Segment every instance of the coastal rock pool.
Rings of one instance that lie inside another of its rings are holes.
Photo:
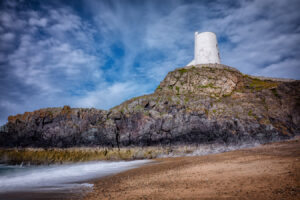
[[[0,199],[7,199],[5,200],[14,199],[22,200],[29,199],[63,199],[71,195],[73,198],[80,197],[84,191],[92,189],[93,185],[90,180],[99,178],[137,167],[150,162],[149,160],[136,160],[134,161],[120,161],[116,162],[102,161],[81,163],[57,165],[37,166],[24,166],[0,164]]]

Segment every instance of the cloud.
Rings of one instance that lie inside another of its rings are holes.
[[[124,101],[127,100],[137,93],[144,94],[144,92],[148,89],[146,85],[141,86],[132,81],[127,81],[129,82],[118,82],[111,85],[107,85],[107,86],[102,88],[98,88],[95,90],[87,93],[87,95],[77,101],[76,105],[80,107],[100,107],[104,109],[108,109],[120,103],[120,101]]]
[[[300,70],[299,63],[300,63],[300,59],[287,59],[275,64],[272,64],[266,67],[261,69],[255,73],[255,75],[262,76],[272,77],[283,78],[295,79],[299,79]],[[284,65],[284,70],[283,68]]]
[[[34,18],[30,18],[29,21],[29,25],[34,26],[38,26],[45,27],[47,24],[47,19],[46,18],[38,19]]]
[[[18,12],[7,10],[2,16],[0,26],[6,30],[14,31],[0,34],[0,39],[2,43],[0,50],[0,62],[1,83],[0,108],[3,112],[1,119],[2,123],[8,115],[49,106],[61,106],[64,104],[72,104],[76,101],[72,97],[85,94],[96,84],[101,84],[102,78],[101,66],[103,63],[100,56],[92,52],[94,47],[84,48],[81,44],[87,41],[93,42],[92,31],[89,27],[88,23],[83,22],[81,18],[76,15],[68,7],[64,8],[55,9],[50,6],[46,6],[38,11],[34,11],[30,8],[24,8],[22,12]],[[22,24],[26,24],[26,29],[21,29],[18,25],[14,28],[11,22],[15,19],[21,19]],[[90,85],[90,88],[83,86]]]
[[[12,33],[6,33],[1,36],[1,40],[8,41],[10,41],[14,39],[15,37],[16,36]]]
[[[0,108],[1,112],[0,123],[5,122],[8,115],[20,113],[44,107],[60,106],[68,104],[74,107],[93,107],[107,109],[116,105],[129,98],[152,92],[169,71],[187,64],[193,57],[194,37],[194,31],[214,31],[218,37],[222,63],[235,67],[244,73],[263,76],[269,76],[299,79],[300,35],[300,15],[298,11],[300,7],[299,1],[292,0],[288,2],[277,0],[244,0],[236,2],[219,0],[213,1],[161,1],[157,0],[135,1],[108,1],[85,0],[73,2],[55,1],[48,2],[40,1],[4,1],[0,3]]]
[[[220,42],[221,56],[222,62],[231,66],[236,67],[245,73],[256,74],[264,68],[272,64],[281,63],[281,70],[278,70],[278,76],[286,74],[285,70],[288,70],[288,66],[284,66],[282,61],[289,57],[298,58],[300,54],[299,42],[300,38],[297,29],[299,25],[300,16],[298,12],[300,5],[297,1],[292,1],[288,4],[282,1],[259,1],[243,1],[238,8],[229,8],[229,12],[222,13],[223,18],[218,18],[205,21],[205,26],[216,32],[220,32],[219,36],[226,39],[225,42]]]

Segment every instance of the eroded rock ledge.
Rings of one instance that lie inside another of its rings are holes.
[[[231,143],[250,142],[258,141],[265,142],[288,138],[292,137],[300,132],[300,81],[261,78],[245,75],[233,68],[222,65],[203,65],[199,67],[180,68],[168,73],[153,94],[138,97],[127,101],[107,111],[94,109],[71,108],[67,106],[60,108],[48,108],[9,117],[7,122],[0,135],[0,146],[5,147],[63,147],[86,146],[117,147],[128,146],[180,145],[210,143],[214,142],[227,144]]]

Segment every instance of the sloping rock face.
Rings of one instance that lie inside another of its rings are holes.
[[[48,108],[39,110],[32,112],[26,112],[22,115],[10,116],[6,125],[6,131],[3,131],[0,136],[0,140],[1,146],[17,147],[64,147],[88,145],[93,144],[98,145],[107,144],[115,139],[110,138],[113,134],[106,135],[96,134],[98,125],[106,121],[107,111],[92,109],[79,109],[75,108],[71,109],[68,105],[62,108]]]
[[[39,110],[34,112],[10,117],[5,129],[6,131],[1,133],[0,140],[1,146],[61,147],[80,146],[108,146],[115,147],[136,145],[140,146],[163,145],[180,145],[210,143],[216,142],[221,143],[265,142],[289,138],[300,132],[300,81],[259,78],[245,75],[233,68],[218,64],[214,65],[203,65],[177,69],[169,73],[152,94],[131,99],[107,111],[92,109],[77,109],[66,106],[62,108],[51,108]]]

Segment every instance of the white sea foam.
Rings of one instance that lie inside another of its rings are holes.
[[[234,144],[218,144],[214,143],[212,144],[202,144],[198,146],[185,146],[185,148],[180,148],[180,145],[177,150],[175,147],[172,152],[165,154],[158,155],[157,157],[162,158],[174,157],[191,156],[202,156],[212,154],[222,153],[225,152],[237,150],[247,148],[255,147],[261,145],[261,143],[257,142],[254,142],[250,143],[243,143],[232,145]],[[186,153],[189,152],[191,153]]]
[[[260,143],[256,142],[252,143],[245,143],[234,145],[213,144],[208,145],[204,145],[199,147],[191,153],[186,155],[187,156],[201,156],[205,155],[221,153],[231,151],[247,148],[255,147],[260,145]]]
[[[0,193],[7,192],[17,191],[36,190],[53,190],[68,189],[82,187],[91,187],[94,185],[84,182],[84,181],[105,176],[109,175],[133,168],[137,167],[151,161],[147,160],[137,160],[135,161],[130,161],[108,162],[104,161],[98,162],[93,162],[73,164],[59,165],[44,166],[28,167],[24,167],[24,170],[15,170],[0,174]]]

